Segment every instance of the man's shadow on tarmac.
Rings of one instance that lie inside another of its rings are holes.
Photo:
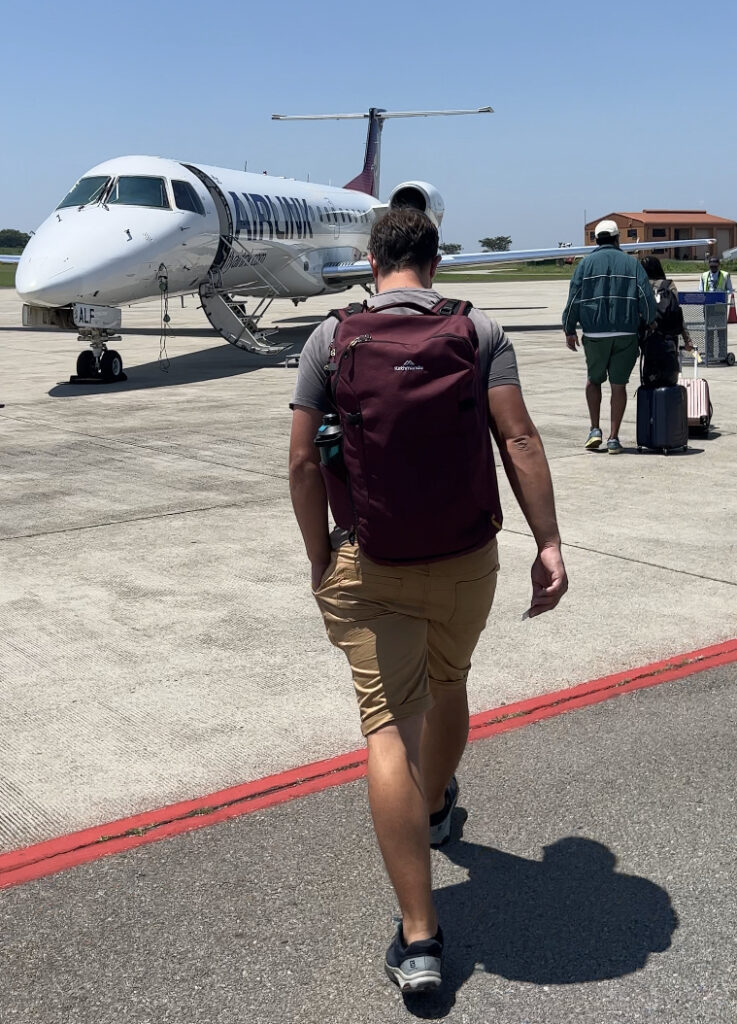
[[[469,872],[468,880],[434,893],[447,951],[443,963],[443,985],[434,993],[405,997],[406,1008],[417,1017],[434,1020],[446,1016],[455,1002],[456,993],[474,972],[481,970],[514,981],[545,985],[563,985],[613,979],[642,969],[651,953],[667,950],[679,921],[666,891],[647,879],[616,872],[616,856],[604,845],[584,837],[565,837],[544,848],[541,862],[460,840],[443,847],[443,855]]]

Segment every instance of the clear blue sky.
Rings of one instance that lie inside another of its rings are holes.
[[[511,234],[514,249],[581,241],[584,217],[643,207],[700,208],[736,220],[737,129],[730,87],[737,30],[728,3],[711,8],[675,0],[662,9],[629,0],[617,3],[484,0],[415,3],[258,0],[128,0],[115,4],[74,0],[6,5],[3,15],[4,95],[0,149],[0,227],[35,228],[79,176],[99,161],[118,155],[143,153],[261,171],[342,185],[361,168],[366,122],[272,123],[270,113],[359,112],[375,105],[394,110],[494,106],[495,115],[386,122],[383,136],[381,198],[400,180],[419,178],[437,185],[446,202],[443,238],[475,251],[482,235]]]

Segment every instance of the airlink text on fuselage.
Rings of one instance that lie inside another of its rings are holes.
[[[304,198],[293,198],[282,196],[271,196],[244,192],[239,195],[235,191],[230,191],[236,214],[235,232],[237,237],[244,236],[248,240],[271,239],[301,239],[314,237],[311,222],[314,212]]]

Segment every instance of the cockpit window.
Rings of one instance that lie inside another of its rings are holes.
[[[141,176],[122,176],[116,179],[105,201],[110,205],[116,204],[169,209],[170,205],[164,178]]]
[[[200,199],[192,185],[187,182],[178,180],[172,180],[173,193],[176,207],[180,210],[194,212],[201,215],[205,214],[204,208]]]
[[[92,176],[79,180],[59,204],[57,209],[87,205],[100,200],[110,180],[109,176]]]

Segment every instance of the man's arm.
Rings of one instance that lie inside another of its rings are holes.
[[[578,342],[577,329],[581,280],[583,262],[579,262],[574,271],[569,287],[569,297],[562,316],[563,329],[566,336],[566,344],[572,351],[576,351]]]
[[[529,612],[532,617],[554,608],[569,587],[561,553],[561,544],[556,517],[552,481],[542,442],[526,408],[520,389],[514,385],[501,385],[488,390],[488,399],[492,431],[498,446],[503,466],[513,491],[538,546],[538,555],[532,567],[532,599]]]
[[[331,553],[328,525],[328,508],[327,495],[320,470],[319,453],[314,444],[314,438],[321,423],[323,415],[319,410],[297,405],[294,407],[290,442],[289,465],[290,492],[295,515],[303,537],[308,558],[312,567],[312,588],[316,589],[330,561]]]

